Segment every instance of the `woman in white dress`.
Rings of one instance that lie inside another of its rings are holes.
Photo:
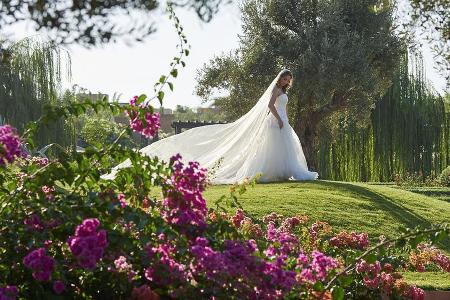
[[[266,182],[290,180],[314,180],[318,178],[318,173],[309,171],[299,138],[289,123],[287,113],[287,107],[288,97],[286,93],[291,84],[293,76],[289,70],[284,69],[277,76],[253,108],[246,114],[232,123],[212,125],[194,128],[173,136],[157,141],[139,151],[150,156],[157,156],[167,161],[175,153],[180,153],[184,161],[198,161],[203,167],[215,169],[212,182],[216,184],[230,184],[242,181],[260,174],[259,182]],[[110,174],[103,176],[104,179],[111,179],[119,169],[129,167],[131,161],[127,160],[114,168]]]

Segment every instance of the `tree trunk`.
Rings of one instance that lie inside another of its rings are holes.
[[[314,101],[313,97],[309,95],[304,98],[306,100],[302,103],[299,98],[297,105],[297,113],[294,126],[295,131],[299,137],[308,165],[309,169],[313,171],[318,171],[318,167],[316,158],[316,154],[318,149],[318,140],[317,131],[319,122],[334,112],[344,108],[346,104],[344,93],[335,92],[332,97],[330,102],[315,110],[313,110],[306,114],[302,117],[299,112],[301,106],[312,108]]]
[[[317,149],[317,125],[319,120],[316,118],[314,114],[312,114],[306,118],[296,118],[296,121],[294,125],[294,129],[299,137],[308,166],[309,170],[316,171],[318,170],[317,165],[316,155]]]

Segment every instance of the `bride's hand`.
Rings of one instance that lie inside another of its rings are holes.
[[[279,118],[278,122],[280,129],[281,130],[284,126],[283,121],[280,119]]]

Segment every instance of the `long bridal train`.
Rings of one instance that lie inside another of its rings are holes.
[[[181,154],[184,161],[198,161],[203,167],[211,168],[220,162],[212,180],[214,184],[230,184],[242,181],[246,178],[251,178],[259,173],[263,173],[258,181],[262,182],[290,180],[314,180],[318,178],[318,173],[309,171],[299,138],[289,124],[286,109],[288,98],[286,94],[282,94],[276,99],[275,106],[279,115],[283,121],[284,127],[280,129],[276,118],[269,112],[268,107],[272,92],[283,70],[277,76],[253,108],[246,114],[233,123],[212,125],[194,128],[161,140],[141,149],[140,152],[149,156],[157,156],[162,159],[168,161],[171,156],[177,153]],[[127,160],[114,168],[110,174],[101,177],[105,179],[112,179],[119,169],[129,167],[131,163]]]

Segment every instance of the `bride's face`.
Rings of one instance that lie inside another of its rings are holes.
[[[289,84],[292,78],[292,77],[288,75],[286,76],[281,77],[279,81],[279,85],[280,87],[284,87]]]

